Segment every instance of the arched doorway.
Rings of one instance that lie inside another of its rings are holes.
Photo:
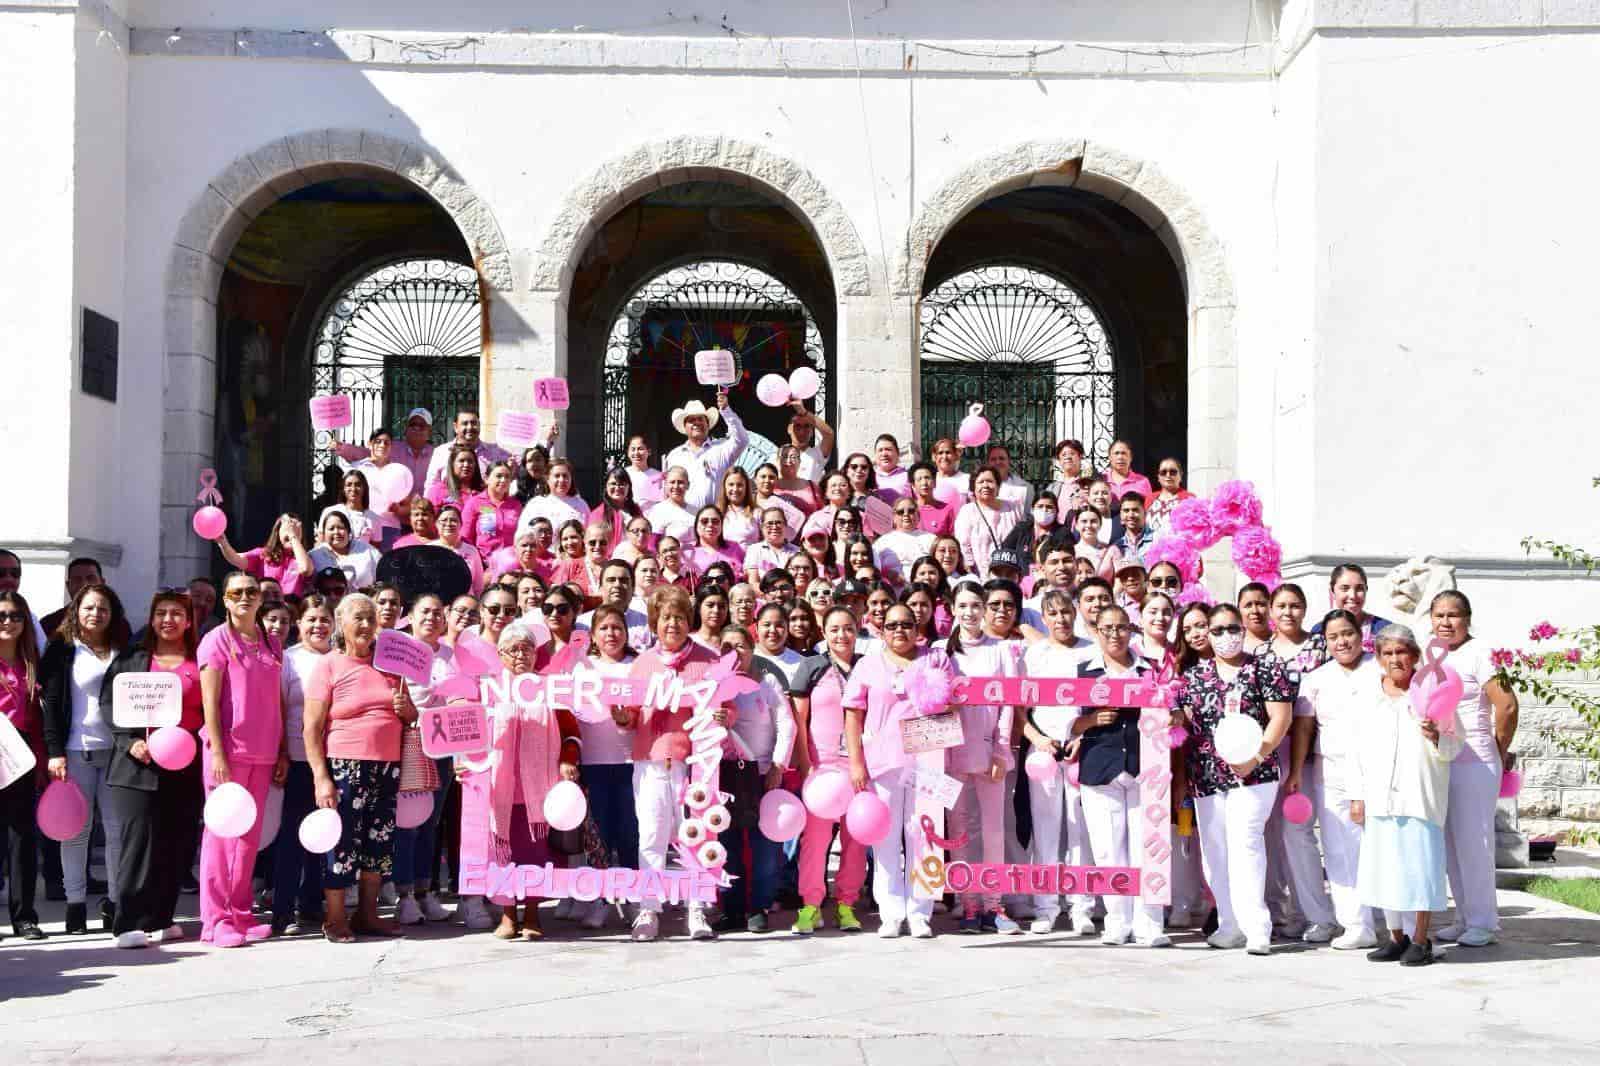
[[[1083,297],[1061,279],[1017,263],[995,263],[966,270],[937,284],[921,301],[919,324],[923,441],[930,442],[960,423],[971,403],[982,403],[995,432],[993,441],[1007,445],[1017,474],[1036,483],[1048,482],[1054,442],[1069,438],[1080,440],[1096,468],[1104,465],[1116,429],[1116,367],[1110,342],[1098,315]],[[980,449],[973,449],[968,462],[981,461]]]
[[[694,354],[709,347],[732,351],[742,378],[734,393],[745,393],[765,373],[788,375],[801,365],[815,368],[825,383],[811,404],[827,410],[827,360],[822,335],[814,315],[791,289],[762,269],[729,260],[698,260],[665,270],[645,282],[629,296],[613,321],[606,352],[605,373],[604,455],[606,468],[624,463],[628,436],[642,433],[658,453],[671,438],[670,411],[694,397],[706,402],[706,389],[695,380]],[[784,436],[788,410],[740,404],[741,416],[753,437],[747,453],[755,464],[766,460]]]

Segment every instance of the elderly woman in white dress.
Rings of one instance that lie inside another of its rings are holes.
[[[1391,939],[1368,954],[1370,961],[1398,961],[1405,966],[1424,966],[1434,961],[1429,932],[1431,913],[1446,907],[1445,820],[1449,792],[1450,764],[1462,748],[1461,728],[1453,707],[1444,722],[1419,717],[1413,710],[1409,694],[1421,652],[1412,631],[1401,625],[1388,625],[1377,634],[1375,649],[1382,676],[1358,730],[1358,783],[1352,791],[1350,819],[1364,826],[1356,891],[1363,905],[1384,909]]]

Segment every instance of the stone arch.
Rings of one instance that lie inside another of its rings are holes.
[[[1235,475],[1238,401],[1234,326],[1235,292],[1223,247],[1188,194],[1155,165],[1100,143],[1081,140],[1032,140],[989,154],[954,174],[922,203],[912,223],[891,282],[896,295],[915,304],[921,298],[926,269],[935,246],[966,213],[987,200],[1032,185],[1071,185],[1125,206],[1147,224],[1169,250],[1182,276],[1188,315],[1188,463],[1191,487],[1202,492]]]
[[[200,191],[179,223],[170,253],[165,279],[164,424],[160,566],[162,583],[179,583],[208,568],[210,550],[199,544],[189,527],[198,469],[213,466],[217,343],[216,303],[224,267],[238,239],[261,212],[284,196],[317,182],[374,171],[404,180],[432,198],[462,232],[484,289],[510,293],[515,287],[510,252],[492,211],[450,166],[425,146],[375,131],[328,128],[286,135],[236,159]]]
[[[837,199],[801,164],[752,143],[714,135],[683,135],[642,144],[596,169],[565,196],[535,253],[529,281],[532,292],[565,293],[580,256],[597,229],[621,207],[653,189],[690,180],[728,180],[757,189],[789,209],[810,230],[827,257],[838,297],[871,294],[869,261],[854,224]]]

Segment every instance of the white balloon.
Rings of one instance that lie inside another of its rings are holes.
[[[332,850],[338,843],[342,834],[342,821],[336,808],[318,808],[310,813],[302,820],[298,832],[299,841],[306,851],[316,854],[324,854]]]
[[[1216,727],[1213,734],[1213,745],[1219,756],[1231,764],[1243,764],[1259,754],[1264,735],[1262,728],[1256,720],[1244,714],[1226,714]]]

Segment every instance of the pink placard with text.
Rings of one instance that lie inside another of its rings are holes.
[[[496,443],[503,444],[527,445],[538,439],[539,425],[539,417],[535,412],[503,411],[498,414]]]
[[[489,728],[486,710],[481,704],[461,703],[423,710],[418,721],[424,753],[433,758],[455,755],[470,755],[485,752],[489,746]]]
[[[739,376],[733,352],[727,349],[711,349],[697,352],[695,356],[696,377],[699,384],[710,386],[726,386],[737,382]]]
[[[570,407],[570,399],[568,385],[566,379],[555,377],[537,379],[534,384],[535,407],[544,410],[564,410]]]
[[[959,675],[954,680],[951,704],[968,704],[1030,706],[1090,706],[1163,708],[1170,704],[1170,696],[1164,687],[1147,679],[1083,678],[978,677]]]
[[[430,679],[434,651],[424,642],[398,630],[384,629],[379,632],[374,652],[373,665],[377,670],[398,676],[415,684],[426,685]]]
[[[309,402],[311,420],[314,430],[327,431],[350,426],[353,420],[351,399],[348,395],[314,396]]]

